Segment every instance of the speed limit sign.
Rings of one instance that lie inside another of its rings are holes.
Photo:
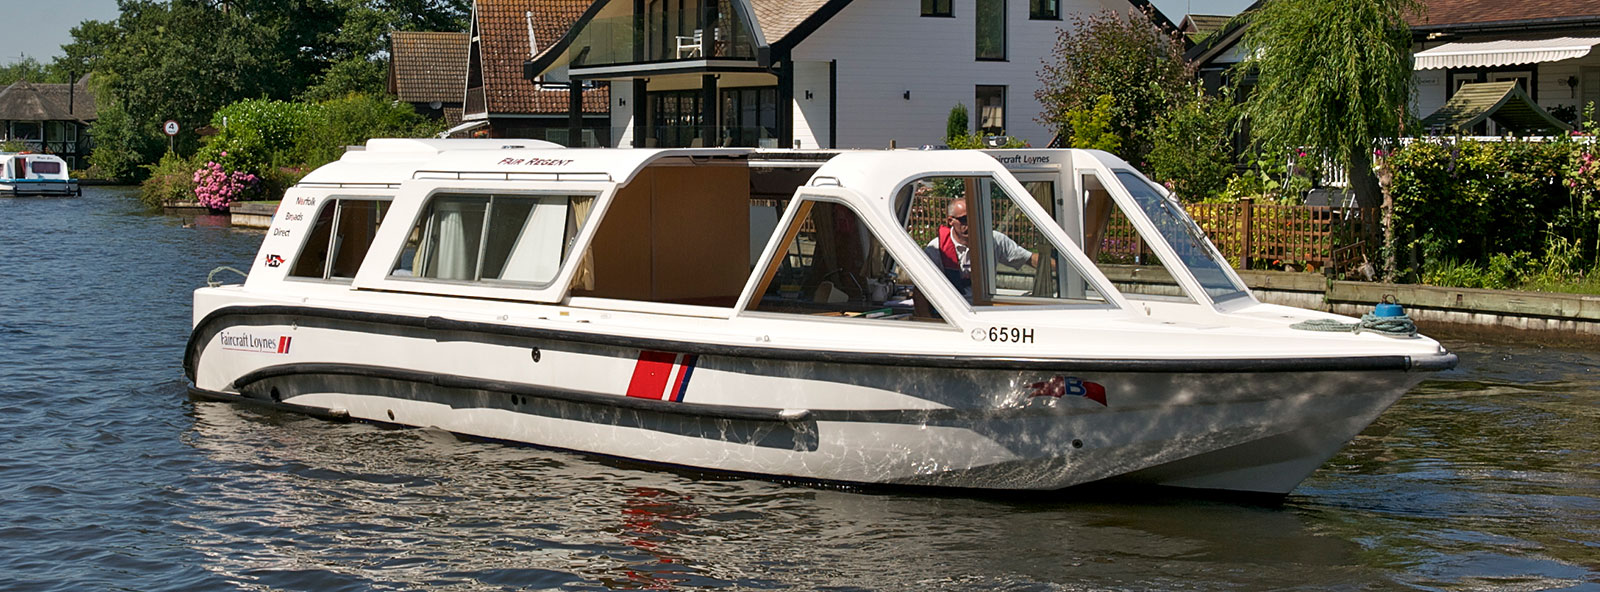
[[[174,136],[178,134],[179,130],[179,123],[173,120],[166,120],[163,125],[163,132],[169,136]]]

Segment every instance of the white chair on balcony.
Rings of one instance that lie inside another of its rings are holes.
[[[702,35],[702,29],[696,29],[692,36],[676,36],[677,46],[676,51],[678,60],[688,57],[693,57],[701,55]]]

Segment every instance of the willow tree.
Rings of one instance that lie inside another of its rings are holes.
[[[1240,85],[1254,83],[1252,88],[1238,90],[1247,98],[1244,107],[1253,146],[1265,156],[1286,156],[1303,150],[1347,171],[1361,207],[1378,207],[1383,200],[1372,166],[1374,153],[1397,141],[1412,93],[1411,39],[1406,17],[1422,9],[1417,0],[1267,0],[1251,14],[1240,46],[1247,59],[1237,66],[1233,78]]]

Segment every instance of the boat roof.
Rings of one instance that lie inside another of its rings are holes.
[[[299,183],[309,185],[395,185],[414,177],[415,172],[445,153],[456,152],[471,152],[481,155],[486,151],[538,149],[564,149],[558,144],[541,140],[527,139],[447,139],[425,138],[380,138],[368,140],[364,146],[347,151],[339,160],[311,171]]]
[[[25,156],[32,158],[52,159],[65,162],[60,157],[55,155],[46,153],[24,152],[0,152],[0,158],[14,156]]]
[[[720,159],[764,160],[777,164],[821,166],[835,182],[872,195],[887,195],[907,179],[936,169],[954,174],[989,172],[998,169],[995,155],[979,156],[983,151],[939,150],[813,150],[737,148],[639,148],[617,149],[566,148],[546,141],[522,139],[371,139],[363,149],[347,152],[341,159],[308,173],[299,183],[309,186],[345,186],[376,185],[395,186],[410,179],[575,180],[626,183],[652,162],[672,157],[706,161]]]

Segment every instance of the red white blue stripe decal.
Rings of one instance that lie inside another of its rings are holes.
[[[697,358],[697,355],[641,350],[625,395],[631,397],[680,402],[684,399]]]

